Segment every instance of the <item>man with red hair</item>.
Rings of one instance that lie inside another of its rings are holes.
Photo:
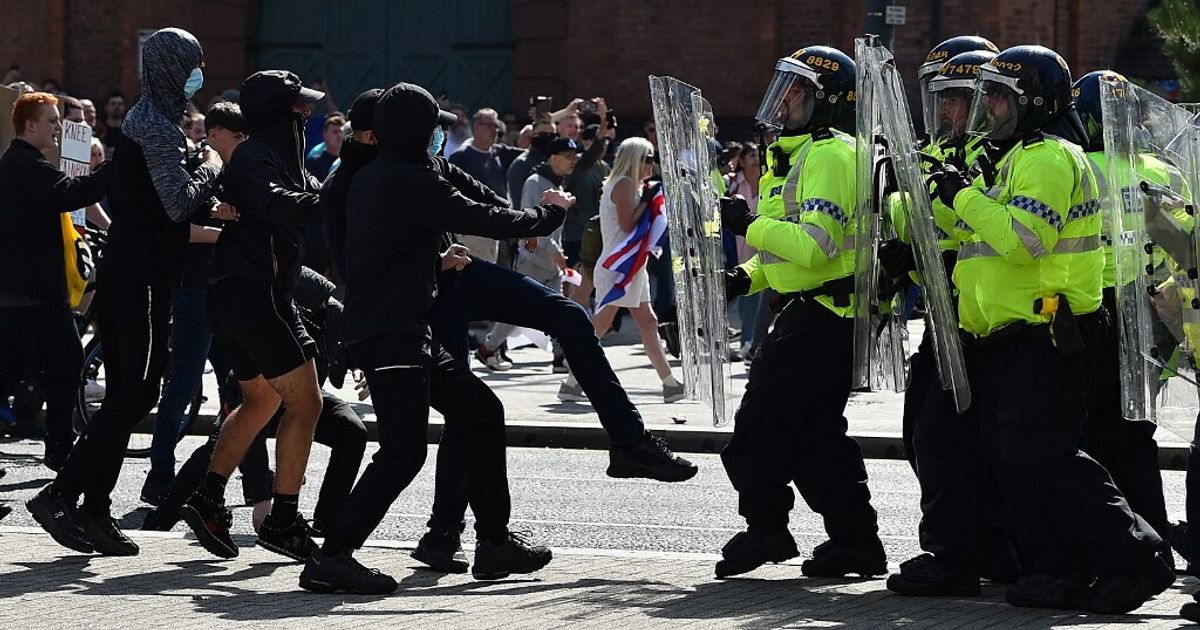
[[[43,157],[44,152],[57,146],[62,128],[55,97],[47,93],[28,93],[18,98],[11,113],[16,136],[0,160],[0,211],[0,246],[6,255],[0,258],[0,357],[0,391],[6,391],[32,367],[35,381],[47,399],[47,430],[45,463],[52,468],[60,467],[70,450],[73,438],[71,418],[83,355],[68,299],[61,214],[99,201],[107,192],[111,172],[103,166],[90,176],[69,178]]]

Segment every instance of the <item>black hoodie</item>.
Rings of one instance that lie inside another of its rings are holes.
[[[249,138],[235,150],[222,178],[227,200],[240,214],[239,220],[225,224],[213,258],[213,282],[232,276],[291,290],[296,284],[303,256],[303,226],[319,223],[319,184],[305,169],[303,163],[304,147],[303,120],[290,110],[299,93],[300,82],[292,73],[280,71],[266,71],[254,74],[244,82],[241,92],[241,104],[249,129]]]
[[[435,164],[426,151],[439,112],[435,100],[424,89],[400,82],[380,98],[374,117],[374,130],[378,140],[379,155],[354,176],[346,203],[345,268],[347,287],[343,338],[347,344],[390,333],[429,337],[429,329],[424,319],[436,298],[443,232],[479,235],[497,239],[549,235],[562,223],[566,210],[553,204],[522,210],[470,200],[434,169]]]

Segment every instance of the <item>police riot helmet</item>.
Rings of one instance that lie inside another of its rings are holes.
[[[1006,49],[981,67],[968,125],[970,133],[996,140],[1002,140],[1039,130],[1071,109],[1071,77],[1069,67],[1059,54],[1045,47],[1034,45],[1023,45]]]
[[[977,50],[958,54],[950,58],[929,82],[928,92],[932,101],[932,125],[928,128],[930,137],[934,142],[953,145],[963,145],[968,137],[967,123],[981,66],[994,58],[996,53],[986,50]]]
[[[835,126],[853,114],[855,103],[855,63],[849,56],[837,49],[826,46],[809,46],[777,61],[775,72],[756,114],[756,119],[763,124],[777,128],[800,129]]]
[[[930,81],[938,74],[942,66],[953,57],[966,52],[979,51],[999,52],[998,47],[988,39],[975,35],[961,35],[945,40],[929,51],[918,71],[918,77],[922,102],[924,120],[927,132],[931,133],[936,126],[936,122],[932,117],[933,101],[929,92]]]
[[[1073,104],[1080,118],[1088,138],[1088,150],[1100,150],[1103,146],[1103,131],[1100,86],[1101,82],[1126,83],[1126,78],[1120,74],[1110,70],[1097,70],[1086,74],[1076,81],[1072,87]]]

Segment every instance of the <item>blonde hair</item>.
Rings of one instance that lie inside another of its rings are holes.
[[[646,156],[653,152],[653,146],[647,139],[640,137],[630,137],[621,142],[616,153],[612,169],[605,183],[614,182],[626,176],[636,184],[641,184],[641,175]]]

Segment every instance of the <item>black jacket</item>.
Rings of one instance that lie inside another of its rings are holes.
[[[303,258],[303,227],[320,222],[319,184],[305,169],[303,163],[304,140],[302,120],[296,114],[275,119],[268,127],[250,128],[250,138],[236,149],[223,175],[226,199],[240,214],[240,220],[226,224],[218,241],[213,262],[213,282],[231,276],[290,290],[295,286]]]
[[[0,308],[25,302],[52,305],[67,305],[63,244],[60,214],[98,202],[104,195],[112,179],[112,169],[104,166],[91,176],[69,178],[49,163],[37,149],[20,139],[15,139],[0,160],[0,248]]]
[[[345,233],[346,229],[345,206],[351,182],[360,169],[375,159],[378,151],[375,146],[349,140],[344,142],[340,153],[341,163],[337,170],[328,176],[321,187],[320,196],[320,208],[335,278],[345,278]]]
[[[379,140],[379,155],[354,176],[346,204],[346,275],[347,286],[343,340],[348,344],[385,334],[430,335],[425,318],[436,297],[443,232],[464,233],[497,238],[549,235],[563,222],[566,210],[552,204],[519,211],[503,205],[481,203],[471,200],[434,169],[435,162],[424,153],[434,124],[432,120],[426,130],[408,122],[419,117],[407,107],[410,102],[394,95],[404,84],[390,88],[378,102],[375,119],[375,132]]]

